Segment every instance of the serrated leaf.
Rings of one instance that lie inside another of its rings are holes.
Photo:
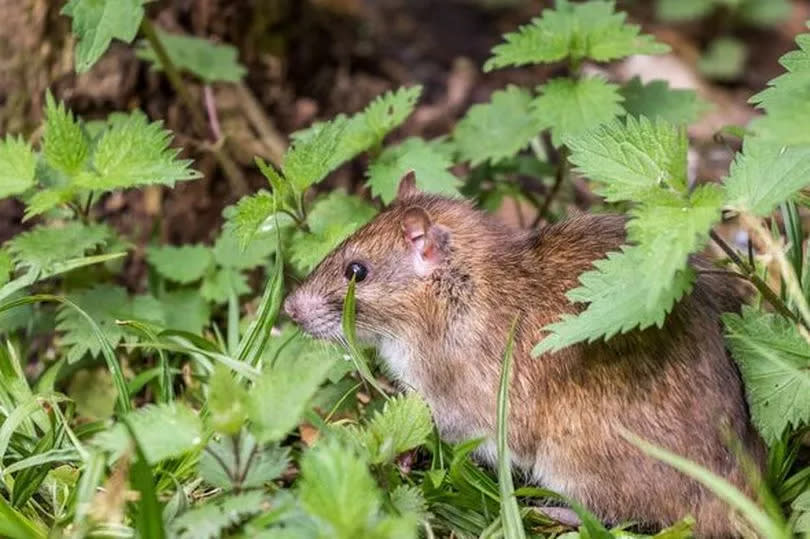
[[[114,38],[130,44],[135,37],[144,14],[143,4],[148,0],[71,0],[62,8],[62,13],[72,18],[73,25],[72,30],[79,40],[75,53],[76,70],[81,73],[88,70],[105,52]]]
[[[162,128],[161,122],[149,123],[147,118],[143,113],[136,111],[127,116],[115,118],[96,144],[91,159],[93,169],[82,172],[76,180],[76,184],[89,189],[108,190],[155,184],[173,186],[176,181],[189,180],[199,178],[201,174],[189,168],[191,161],[176,158],[179,150],[168,147],[172,137],[171,132]]]
[[[248,404],[248,414],[251,421],[251,429],[260,442],[280,441],[296,426],[308,403],[325,378],[334,361],[333,357],[318,357],[305,361],[277,359],[275,363],[266,367],[250,393]]]
[[[312,207],[307,220],[310,231],[297,230],[294,234],[291,246],[291,261],[298,268],[304,271],[309,271],[348,236],[367,222],[375,215],[376,211],[373,207],[358,197],[348,195],[340,190],[336,190],[318,200]]]
[[[742,375],[753,421],[765,440],[770,444],[777,441],[788,426],[810,425],[810,346],[791,322],[778,315],[761,312],[745,305],[741,315],[730,313],[723,315],[727,340]]]
[[[0,286],[1,286],[8,282],[11,274],[13,270],[13,262],[11,256],[8,251],[4,249],[0,249]]]
[[[566,315],[559,321],[544,327],[550,334],[537,344],[531,353],[535,356],[560,349],[578,342],[592,342],[600,338],[609,338],[616,334],[626,332],[636,328],[643,329],[654,325],[661,326],[676,301],[691,290],[694,274],[693,270],[678,271],[671,282],[666,283],[653,279],[638,279],[638,268],[651,263],[645,259],[648,255],[638,247],[626,247],[620,252],[608,253],[607,258],[594,262],[595,269],[584,273],[579,277],[580,287],[570,291],[567,295],[571,301],[590,303],[580,315]],[[650,286],[658,289],[658,302],[649,306]]]
[[[84,167],[90,151],[90,142],[73,114],[62,102],[57,103],[49,91],[46,95],[45,119],[42,145],[43,155],[49,166],[71,178],[79,173]]]
[[[638,244],[639,248],[644,250],[643,265],[636,268],[636,275],[653,276],[645,286],[647,293],[646,306],[651,309],[658,303],[677,273],[685,271],[689,255],[701,249],[708,239],[708,234],[714,224],[720,220],[725,195],[719,186],[708,184],[697,188],[687,200],[664,190],[654,199],[633,210],[631,214],[636,217],[627,224],[629,242]]]
[[[247,70],[238,62],[238,50],[233,45],[216,44],[206,39],[191,36],[172,34],[163,31],[157,30],[157,34],[165,49],[172,63],[180,70],[186,71],[198,77],[208,84],[216,82],[239,82],[244,76]],[[151,63],[154,70],[161,70],[161,64],[148,41],[142,41],[136,52],[137,57]]]
[[[332,440],[328,439],[303,455],[301,462],[301,477],[299,483],[300,500],[305,510],[319,521],[325,537],[349,538],[354,537],[366,537],[368,528],[377,514],[381,505],[379,489],[370,474],[366,464],[356,453]]]
[[[361,117],[366,129],[372,136],[372,144],[381,142],[384,136],[389,132],[404,122],[407,117],[411,114],[421,94],[422,88],[419,84],[409,87],[403,87],[392,92],[388,92],[376,98],[367,106],[359,117],[352,117],[352,122],[358,122]]]
[[[421,490],[415,486],[407,485],[400,485],[390,492],[391,503],[400,515],[405,515],[409,514],[414,516],[416,520],[421,521],[428,519],[428,507],[427,502]]]
[[[423,444],[432,431],[433,425],[430,410],[424,400],[415,393],[411,392],[404,395],[396,397],[386,402],[382,411],[375,413],[364,429],[363,438],[364,444],[369,452],[371,463],[376,464],[390,462],[399,454]]]
[[[0,199],[13,195],[17,195],[25,192],[35,184],[36,157],[30,145],[21,137],[15,137],[8,135],[0,144]]]
[[[348,123],[345,117],[339,116],[331,121],[323,123],[308,136],[294,138],[291,147],[285,155],[282,169],[285,177],[294,187],[300,193],[312,185],[319,182],[341,162],[343,158],[340,146]]]
[[[604,183],[597,191],[609,201],[629,200],[642,201],[659,193],[663,186],[684,194],[687,188],[686,160],[687,142],[685,131],[677,129],[661,119],[653,122],[644,117],[637,119],[628,116],[625,122],[615,121],[592,130],[569,138],[565,141],[572,153],[569,159],[583,173],[592,179]]]
[[[743,72],[748,52],[745,43],[735,38],[729,37],[720,37],[713,40],[697,63],[698,70],[704,75],[712,79],[723,81],[729,81],[737,79]]]
[[[510,85],[504,90],[494,92],[489,103],[473,105],[453,130],[453,141],[457,148],[461,161],[469,161],[473,167],[488,160],[494,163],[512,157],[529,144],[530,140],[540,132],[542,125],[536,115],[532,114],[530,107],[532,98],[527,90]]]
[[[124,328],[115,322],[118,320],[138,319],[158,324],[162,323],[163,313],[159,303],[150,296],[140,296],[137,302],[128,296],[126,289],[110,284],[97,284],[91,288],[73,293],[67,296],[96,322],[106,338],[113,347],[117,346],[127,334]],[[57,330],[65,332],[62,343],[67,349],[66,357],[69,363],[76,362],[88,353],[93,357],[98,357],[102,350],[101,344],[95,336],[93,329],[86,319],[74,309],[66,305],[61,305],[57,313]]]
[[[187,284],[201,279],[213,264],[213,256],[210,248],[203,245],[186,245],[178,247],[167,245],[161,246],[149,246],[146,250],[147,261],[165,279],[183,284]]]
[[[113,231],[105,225],[92,224],[86,225],[76,221],[72,221],[61,227],[40,225],[28,231],[19,234],[8,242],[8,250],[18,266],[28,267],[36,271],[47,270],[57,263],[80,257],[89,251],[98,248],[114,237]]]
[[[253,515],[260,512],[264,507],[264,494],[260,491],[253,491],[237,494],[232,494],[212,500],[188,510],[176,519],[172,524],[172,529],[180,539],[217,539],[223,536],[226,531]]]
[[[749,127],[760,136],[785,144],[810,144],[810,135],[805,127],[810,123],[810,34],[800,34],[795,40],[800,49],[791,51],[780,58],[780,64],[786,68],[788,72],[770,81],[767,89],[752,97],[750,101],[766,112],[765,116],[754,119]]]
[[[276,205],[272,194],[266,191],[261,191],[255,195],[242,197],[228,217],[229,225],[237,239],[240,248],[244,249],[268,219],[272,218],[276,210]]]
[[[216,271],[208,273],[203,280],[200,290],[200,294],[207,300],[219,304],[227,303],[231,293],[235,293],[238,297],[251,291],[246,278],[240,271],[233,268],[221,268]]]
[[[209,306],[197,290],[187,288],[164,293],[159,299],[163,309],[166,328],[186,331],[198,335],[202,334],[202,329],[208,324],[211,314]]]
[[[187,406],[179,403],[171,404],[147,405],[126,415],[131,426],[149,464],[153,465],[165,459],[178,456],[199,449],[202,441],[202,423],[197,414]],[[116,460],[126,452],[130,443],[129,433],[122,423],[118,423],[111,428],[96,435],[91,442],[93,446],[111,454],[111,459]],[[165,433],[172,433],[168,437]]]
[[[233,435],[238,433],[247,418],[247,391],[234,377],[230,370],[221,364],[217,364],[209,380],[209,391],[208,406],[210,414],[209,418],[214,431],[228,435]]]
[[[266,483],[275,479],[287,469],[289,462],[289,448],[283,448],[276,445],[259,446],[252,434],[242,430],[237,439],[233,437],[224,437],[220,440],[212,439],[201,456],[199,470],[204,480],[213,486],[228,490],[235,488],[241,489],[262,487]]]
[[[785,147],[778,143],[758,138],[746,138],[742,151],[731,165],[729,175],[725,182],[729,205],[741,211],[746,211],[762,216],[769,215],[774,208],[789,197],[796,191],[810,184],[810,146],[799,146]]]
[[[369,185],[374,196],[379,196],[386,205],[394,200],[400,179],[409,171],[414,171],[418,188],[425,192],[456,196],[459,179],[447,170],[454,164],[450,159],[425,140],[417,137],[410,137],[398,145],[386,148],[381,155],[372,162],[367,171]]]
[[[702,113],[707,107],[706,103],[699,99],[694,90],[670,88],[668,82],[663,80],[653,80],[644,85],[636,75],[619,90],[624,99],[622,105],[627,113],[636,117],[645,116],[651,119],[661,118],[674,125],[687,125],[697,120]]]
[[[541,17],[533,19],[531,24],[519,28],[517,32],[509,33],[504,36],[505,42],[492,49],[493,55],[484,65],[484,71],[510,66],[553,62],[569,57],[576,62],[588,58],[602,62],[637,54],[662,54],[669,51],[669,47],[655,42],[652,36],[639,34],[639,26],[624,23],[627,15],[623,12],[615,12],[614,3],[609,1],[593,1],[581,3],[572,3],[565,0],[558,0],[555,10],[545,9]]]
[[[243,249],[239,245],[238,239],[232,230],[226,227],[222,231],[213,248],[214,259],[218,265],[225,268],[242,269],[251,269],[268,263],[270,255],[276,251],[277,245],[275,234],[263,234],[255,239]]]
[[[623,99],[618,91],[619,87],[600,78],[591,77],[577,80],[566,78],[554,78],[538,88],[540,94],[532,103],[532,110],[542,128],[550,128],[554,145],[560,147],[565,137],[575,136],[625,113],[620,103]]]
[[[56,207],[71,201],[76,195],[78,191],[70,186],[65,188],[57,188],[40,190],[34,193],[26,202],[24,221],[51,210]]]
[[[673,22],[698,19],[710,13],[716,6],[717,0],[656,0],[656,14],[659,19]]]

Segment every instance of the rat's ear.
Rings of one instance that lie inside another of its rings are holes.
[[[443,251],[448,238],[448,232],[444,227],[434,224],[426,210],[418,206],[410,206],[405,211],[401,220],[401,226],[404,237],[411,246],[417,257],[417,270],[421,273],[429,273],[430,269],[441,261]]]
[[[419,194],[419,190],[416,184],[416,180],[414,171],[410,169],[400,180],[396,197],[397,200],[402,200]]]

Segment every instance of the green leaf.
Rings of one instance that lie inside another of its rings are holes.
[[[227,435],[233,435],[239,432],[247,417],[247,392],[243,386],[237,382],[230,370],[218,363],[209,380],[209,393],[208,406],[210,414],[209,419],[214,430]]]
[[[655,325],[660,327],[676,301],[691,290],[694,274],[693,270],[678,271],[671,283],[655,279],[638,279],[638,268],[654,264],[646,258],[650,256],[638,247],[625,247],[623,251],[608,253],[607,258],[594,262],[595,269],[584,273],[579,278],[581,286],[567,293],[570,301],[590,303],[579,316],[564,315],[561,320],[545,327],[550,334],[534,347],[532,352],[534,356],[561,349],[572,344],[583,341],[592,342],[602,337],[606,339],[618,333],[623,333],[636,328],[642,329]],[[657,302],[651,306],[649,299],[654,294],[658,297]],[[632,282],[633,286],[628,287],[627,282]]]
[[[365,462],[355,453],[332,440],[326,440],[304,454],[301,460],[301,477],[299,483],[300,502],[307,512],[317,519],[321,525],[324,537],[333,537],[338,538],[367,537],[366,532],[377,515],[381,505],[379,489],[370,474]]]
[[[382,411],[376,412],[366,426],[363,435],[363,440],[369,452],[372,464],[376,464],[393,461],[399,454],[424,444],[432,431],[433,425],[430,410],[424,400],[415,393],[411,392],[405,395],[397,396],[386,402]]]
[[[308,403],[325,378],[335,359],[320,356],[305,360],[301,358],[286,360],[280,359],[265,368],[260,378],[250,392],[248,403],[248,412],[251,422],[251,427],[259,442],[280,441],[296,426]]]
[[[5,139],[0,142],[0,199],[13,195],[17,195],[25,192],[35,184],[36,157],[30,145],[20,137],[14,137],[7,135]]]
[[[737,12],[741,19],[750,24],[758,26],[765,26],[776,25],[789,19],[792,11],[792,3],[788,0],[742,0],[737,8]]]
[[[532,102],[533,113],[537,118],[542,128],[551,128],[552,140],[555,146],[560,146],[566,137],[580,134],[600,124],[606,123],[623,114],[624,110],[620,104],[623,99],[618,91],[619,87],[596,76],[577,80],[566,78],[554,78],[538,88],[541,95]]]
[[[244,249],[266,223],[272,225],[276,207],[273,195],[263,190],[254,195],[242,197],[228,217],[228,222],[238,242],[240,248]],[[289,218],[285,216],[279,216],[281,222]]]
[[[664,21],[673,22],[698,19],[710,13],[716,6],[718,0],[656,0],[656,14],[658,18]]]
[[[117,346],[127,334],[124,328],[115,322],[119,320],[140,319],[160,324],[163,316],[161,305],[152,296],[129,297],[126,289],[110,284],[98,284],[89,289],[73,293],[68,297],[92,318],[99,326],[103,334],[113,347]],[[77,361],[88,353],[93,357],[98,357],[102,350],[102,346],[94,336],[93,329],[84,317],[68,306],[62,305],[57,314],[57,330],[65,332],[62,343],[67,349],[67,357],[69,364]]]
[[[8,250],[17,265],[28,267],[35,271],[46,270],[61,262],[80,257],[86,253],[103,245],[113,237],[113,231],[105,225],[92,224],[86,225],[73,220],[62,227],[41,225],[19,234],[8,242]]]
[[[13,539],[44,539],[49,536],[38,524],[31,520],[21,512],[11,506],[7,500],[2,496],[0,496],[0,535]]]
[[[164,278],[171,281],[186,284],[199,280],[213,264],[213,256],[210,249],[202,245],[186,245],[179,247],[164,245],[162,246],[149,246],[146,251],[147,259],[150,265]]]
[[[335,190],[320,199],[313,205],[307,220],[310,232],[299,230],[295,232],[291,246],[291,261],[298,268],[304,271],[310,270],[347,237],[367,222],[375,215],[376,211],[373,207],[358,197],[349,195],[342,191]]]
[[[505,42],[493,48],[493,55],[484,65],[484,71],[510,66],[554,62],[570,57],[575,63],[587,58],[602,62],[608,61],[636,54],[661,54],[669,51],[669,47],[655,42],[652,36],[639,35],[640,26],[625,24],[626,14],[622,12],[615,13],[614,2],[596,0],[583,3],[572,3],[565,0],[558,0],[555,10],[545,9],[541,17],[533,19],[530,25],[520,27],[517,32],[509,33],[504,36]]]
[[[671,89],[667,81],[661,80],[653,80],[646,84],[642,83],[640,78],[636,76],[624,85],[619,91],[624,99],[622,104],[627,113],[636,117],[645,116],[651,119],[661,118],[674,125],[687,125],[696,121],[708,106],[705,102],[698,98],[695,90],[677,89]]]
[[[9,280],[11,274],[14,268],[13,262],[10,253],[5,249],[0,249],[0,286],[5,285]]]
[[[240,296],[249,293],[251,290],[246,278],[241,272],[232,268],[221,268],[214,272],[207,274],[204,279],[199,293],[207,300],[219,304],[226,303],[232,293]]]
[[[201,456],[199,470],[200,474],[205,481],[213,486],[227,490],[234,488],[244,489],[261,487],[266,483],[274,480],[286,470],[289,464],[289,449],[275,445],[259,446],[254,437],[243,430],[237,437],[224,437],[220,440],[212,439]]]
[[[792,502],[791,507],[793,510],[796,517],[793,531],[798,534],[810,534],[810,489],[801,494]]]
[[[415,174],[417,186],[424,192],[448,195],[457,195],[458,178],[448,171],[453,164],[450,158],[436,149],[433,145],[418,137],[411,137],[398,145],[389,147],[370,164],[367,173],[369,178],[368,183],[374,196],[379,196],[386,205],[394,200],[400,179],[411,169]]]
[[[743,73],[747,56],[747,49],[745,44],[739,40],[731,37],[719,37],[712,41],[697,64],[698,70],[704,75],[712,79],[723,81],[735,80]]]
[[[504,90],[493,92],[490,103],[473,105],[453,130],[453,142],[456,144],[461,161],[469,161],[473,167],[488,160],[494,163],[512,157],[528,145],[531,139],[541,131],[542,125],[536,115],[530,110],[531,98],[529,92],[521,88],[510,85]]]
[[[346,131],[347,121],[345,117],[339,116],[331,121],[322,123],[307,136],[301,136],[294,138],[291,146],[285,155],[282,169],[285,177],[294,187],[298,192],[302,192],[312,185],[321,181],[344,160],[340,145]]]
[[[199,173],[189,168],[190,160],[176,159],[179,150],[170,148],[171,132],[162,128],[161,122],[149,123],[147,117],[138,110],[129,115],[116,118],[102,135],[95,147],[92,157],[92,170],[85,171],[76,179],[76,184],[89,189],[102,190],[109,190],[156,184],[173,186],[176,181],[196,179],[200,177]]]
[[[795,40],[800,49],[791,51],[780,58],[780,63],[788,72],[770,81],[767,89],[752,97],[750,101],[766,111],[766,115],[753,120],[750,127],[755,133],[783,144],[810,144],[810,135],[805,127],[810,121],[810,34],[800,34]]]
[[[123,418],[123,424],[126,428],[127,433],[132,437],[135,447],[136,457],[129,474],[129,480],[132,487],[138,493],[135,522],[137,526],[139,537],[145,539],[162,539],[166,538],[161,508],[157,498],[155,478],[145,456],[145,451],[137,432],[130,421],[131,415]]]
[[[262,511],[265,507],[264,495],[260,490],[238,494],[232,494],[214,499],[185,512],[172,523],[172,529],[180,539],[217,539],[224,536],[226,531],[242,522],[249,517]]]
[[[49,91],[46,95],[45,120],[42,146],[44,158],[52,168],[70,177],[77,175],[84,167],[90,151],[90,145],[89,140],[71,111],[62,102],[57,103]]]
[[[652,201],[634,209],[631,213],[635,218],[628,223],[628,241],[635,243],[644,251],[643,265],[635,269],[635,275],[656,276],[643,286],[647,290],[646,307],[653,308],[668,292],[668,288],[677,273],[685,271],[689,255],[701,249],[705,244],[712,226],[720,220],[724,197],[723,191],[717,185],[707,184],[697,188],[687,200],[674,194],[663,191]]]
[[[208,84],[216,82],[240,82],[247,70],[238,62],[238,50],[233,46],[213,43],[206,39],[183,35],[171,34],[157,29],[157,35],[164,46],[167,54],[172,63],[180,70],[184,70],[198,77]],[[148,41],[143,40],[136,52],[137,57],[152,63],[153,69],[161,70],[161,64]]]
[[[153,465],[168,458],[177,457],[200,448],[202,440],[202,423],[197,414],[187,406],[179,403],[147,405],[126,415],[126,420],[131,427],[148,463]],[[130,437],[126,427],[118,422],[113,427],[98,434],[91,441],[92,445],[111,454],[111,460],[116,460],[126,452],[129,446]]]
[[[43,189],[35,192],[31,197],[26,200],[26,207],[24,221],[51,210],[56,207],[71,201],[78,194],[78,189],[69,186],[65,188],[61,188]]]
[[[400,515],[413,515],[417,521],[423,521],[428,519],[428,511],[427,502],[421,490],[414,486],[402,484],[398,486],[390,492],[391,503]]]
[[[622,200],[642,201],[660,193],[662,186],[684,194],[687,189],[686,161],[687,139],[684,131],[675,128],[661,119],[653,122],[644,117],[637,119],[628,116],[625,122],[616,121],[600,126],[595,129],[570,138],[565,141],[572,153],[569,159],[585,175],[604,184],[597,192],[611,202]]]
[[[248,245],[242,248],[237,237],[232,229],[225,227],[213,247],[214,260],[220,267],[245,270],[268,264],[270,255],[276,252],[277,246],[276,233],[269,233],[258,236]]]
[[[782,202],[789,198],[793,193],[810,184],[810,146],[785,147],[780,144],[758,138],[746,138],[742,151],[731,165],[729,177],[725,181],[729,205],[741,211],[746,211],[762,216],[767,216]]]
[[[753,422],[766,441],[770,444],[777,442],[786,428],[810,424],[810,346],[791,322],[775,314],[762,313],[746,305],[740,315],[728,313],[723,316],[727,340],[743,377]]]
[[[144,14],[143,4],[148,0],[71,0],[62,8],[62,13],[72,18],[73,26],[72,30],[79,40],[75,53],[76,70],[80,73],[89,70],[104,53],[114,38],[129,43],[135,38]]]
[[[197,290],[185,288],[163,294],[159,299],[163,309],[165,318],[165,326],[169,329],[181,330],[198,335],[202,334],[202,329],[208,324],[211,314],[209,306]]]

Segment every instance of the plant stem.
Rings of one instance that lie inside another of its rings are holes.
[[[222,135],[214,96],[212,88],[209,84],[204,84],[203,89],[206,109],[208,117],[210,129],[215,141],[218,141],[222,139]]]
[[[537,216],[532,224],[532,228],[536,227],[542,219],[546,217],[552,203],[559,191],[562,184],[566,182],[570,175],[570,165],[568,161],[569,151],[564,145],[558,150],[558,164],[554,183],[550,191],[546,197],[543,204],[540,208]]]
[[[738,253],[713,230],[709,232],[711,238],[726,254],[738,267],[743,273],[743,275],[779,313],[795,322],[800,322],[799,318],[791,311],[788,308],[778,295],[756,274],[756,270],[740,257]]]

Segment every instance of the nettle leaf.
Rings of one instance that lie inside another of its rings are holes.
[[[121,117],[115,117],[110,126],[101,136],[94,149],[92,157],[92,169],[83,172],[76,180],[76,184],[89,189],[108,190],[155,184],[173,186],[176,181],[196,179],[202,175],[189,168],[191,160],[176,159],[179,150],[168,147],[172,137],[171,132],[162,128],[162,122],[149,123],[147,117],[138,110],[129,115]]]
[[[263,190],[254,195],[242,197],[228,216],[228,223],[238,241],[240,248],[245,248],[264,224],[275,215],[276,205],[272,194]]]
[[[148,321],[157,324],[163,324],[163,311],[160,303],[151,296],[138,296],[130,299],[125,288],[109,284],[98,284],[91,288],[71,294],[68,297],[90,316],[96,323],[112,346],[117,346],[127,335],[126,330],[115,321],[132,319]],[[65,332],[61,343],[68,348],[66,356],[69,363],[76,362],[88,353],[93,357],[98,357],[101,352],[101,343],[95,338],[93,329],[85,318],[76,310],[66,305],[60,305],[57,314],[57,330]]]
[[[335,190],[318,200],[312,207],[307,220],[310,231],[297,230],[294,234],[291,246],[291,261],[296,267],[308,272],[341,242],[368,221],[376,214],[376,210],[370,205],[358,197],[351,196],[340,190]]]
[[[24,221],[41,214],[70,201],[77,195],[78,189],[70,187],[64,188],[54,188],[39,190],[26,200],[26,205]]]
[[[13,195],[17,195],[23,193],[35,185],[36,157],[30,145],[21,138],[8,135],[0,144],[0,199]]]
[[[70,177],[77,175],[84,167],[90,151],[90,141],[71,111],[62,102],[57,103],[49,91],[46,95],[45,120],[42,147],[44,157],[50,167]]]
[[[433,424],[430,410],[422,398],[412,391],[404,395],[398,396],[388,401],[381,412],[376,412],[365,428],[362,437],[364,444],[369,452],[371,462],[375,464],[392,461],[397,456],[402,453],[425,443],[433,428]]]
[[[398,486],[390,492],[390,498],[392,504],[399,514],[404,515],[410,514],[415,516],[418,521],[422,521],[428,519],[428,504],[421,489],[415,486],[402,484]]]
[[[614,335],[638,328],[643,329],[654,325],[661,326],[675,302],[691,290],[694,274],[690,267],[683,271],[678,271],[672,281],[666,282],[656,279],[638,279],[638,268],[650,265],[649,254],[638,247],[625,247],[623,251],[608,253],[607,258],[594,262],[595,270],[583,273],[579,278],[581,286],[566,293],[572,302],[589,302],[588,308],[578,315],[565,315],[561,321],[548,325],[544,329],[550,332],[531,352],[536,356],[551,351],[556,351],[572,344],[585,341],[592,342],[600,338],[608,339]],[[659,300],[651,306],[648,300],[655,288]]]
[[[243,493],[226,495],[196,506],[180,515],[172,524],[172,530],[180,539],[215,539],[223,536],[226,531],[265,509],[265,498],[262,491],[252,491]]]
[[[611,202],[622,200],[642,201],[659,193],[663,186],[684,194],[687,189],[686,158],[687,152],[687,140],[685,132],[660,119],[654,122],[644,117],[637,119],[628,116],[625,122],[615,121],[579,135],[568,138],[565,142],[571,151],[570,161],[578,167],[581,172],[592,179],[603,183],[598,192]]]
[[[86,225],[77,221],[72,221],[61,227],[40,225],[28,231],[18,234],[8,242],[8,250],[17,265],[31,268],[36,271],[50,269],[54,264],[83,256],[89,251],[99,248],[115,238],[115,233],[107,225],[91,224]]]
[[[800,34],[795,40],[800,49],[789,52],[780,58],[780,63],[788,72],[770,81],[767,89],[753,96],[750,101],[766,112],[765,116],[753,119],[750,127],[754,132],[766,138],[775,140],[783,144],[810,144],[810,136],[806,127],[810,121],[810,34]]]
[[[412,112],[421,94],[422,88],[419,84],[411,87],[403,87],[393,92],[388,92],[374,99],[366,108],[361,115],[352,118],[352,122],[360,122],[361,118],[367,132],[373,136],[372,145],[380,143],[386,134],[403,123]]]
[[[627,223],[628,240],[644,250],[643,265],[634,269],[634,275],[653,276],[645,287],[647,292],[646,307],[652,309],[669,294],[668,288],[677,273],[685,271],[689,255],[703,247],[708,239],[708,235],[713,225],[720,220],[722,207],[724,202],[724,192],[719,186],[708,184],[697,188],[687,200],[670,192],[662,191],[656,198],[630,212],[636,218]],[[637,282],[636,278],[632,275],[627,275],[628,282]]]
[[[489,103],[473,105],[454,129],[453,138],[461,160],[470,162],[473,167],[488,160],[494,163],[512,157],[528,145],[531,139],[541,131],[543,125],[536,115],[532,114],[530,106],[532,99],[528,91],[511,85],[504,90],[494,92]]]
[[[730,313],[723,315],[727,340],[743,377],[753,422],[769,445],[778,441],[786,428],[810,424],[810,347],[793,323],[780,316],[759,311],[746,305],[740,315]]]
[[[148,405],[127,414],[127,418],[149,464],[153,465],[168,458],[180,456],[186,453],[200,448],[202,441],[202,423],[198,415],[189,407],[180,403]],[[92,445],[110,454],[110,459],[114,461],[121,457],[130,447],[130,433],[123,424],[117,423],[113,427],[98,434],[90,441]]]
[[[213,264],[213,256],[210,248],[203,245],[186,245],[178,247],[165,245],[163,246],[151,246],[147,248],[146,253],[148,262],[161,276],[170,281],[187,284],[201,279]]]
[[[627,113],[636,117],[643,116],[652,119],[661,118],[674,125],[687,125],[696,121],[707,108],[707,104],[699,98],[694,90],[678,89],[670,88],[668,82],[663,80],[654,80],[644,85],[640,78],[636,76],[620,88],[619,92],[624,99],[622,104]]]
[[[386,205],[394,200],[400,180],[411,169],[415,174],[417,186],[424,192],[448,195],[457,195],[459,179],[447,170],[454,164],[451,159],[432,144],[418,137],[412,137],[397,145],[389,147],[371,163],[367,171],[369,185],[374,196],[379,196]]]
[[[715,80],[726,81],[735,80],[742,75],[748,53],[746,44],[742,41],[732,37],[718,37],[709,44],[707,49],[697,63],[698,70],[704,75]]]
[[[163,310],[166,328],[185,331],[195,334],[200,335],[204,327],[208,324],[211,314],[210,306],[196,289],[184,288],[162,294],[159,299]]]
[[[741,211],[746,211],[762,216],[769,215],[776,206],[790,197],[793,193],[810,184],[810,146],[796,146],[786,147],[775,141],[764,140],[757,137],[745,139],[742,153],[738,154],[730,169],[730,173],[725,183],[729,205]]]
[[[505,42],[493,48],[493,55],[484,65],[484,71],[510,66],[554,62],[569,57],[576,62],[586,58],[602,62],[637,54],[663,54],[670,50],[668,46],[655,42],[652,36],[639,34],[641,27],[625,23],[626,15],[623,11],[616,13],[613,1],[593,1],[582,3],[571,3],[565,0],[558,0],[554,10],[545,9],[540,18],[533,19],[531,24],[520,27],[518,31],[504,35]]]
[[[301,477],[299,481],[299,489],[300,501],[306,511],[319,521],[326,537],[365,537],[369,527],[379,512],[381,505],[379,488],[370,474],[366,463],[353,451],[340,445],[335,440],[326,440],[304,454],[301,460]]]
[[[258,445],[254,437],[248,431],[242,431],[236,444],[237,438],[229,436],[211,440],[201,456],[199,468],[200,474],[205,481],[213,486],[228,490],[235,488],[254,488],[261,487],[266,483],[275,479],[285,471],[289,464],[289,448],[282,448],[274,444],[263,446]]]
[[[234,377],[230,370],[221,364],[217,364],[209,379],[209,393],[208,406],[210,414],[209,419],[214,430],[229,435],[237,434],[247,418],[247,391]]]
[[[62,13],[72,18],[73,26],[72,30],[79,40],[75,53],[76,70],[80,73],[89,70],[104,53],[113,39],[118,39],[127,43],[131,43],[136,35],[144,14],[143,5],[149,0],[71,0],[62,8]]]
[[[232,292],[238,296],[249,293],[251,289],[248,284],[247,279],[241,272],[233,268],[221,268],[214,272],[210,272],[205,276],[200,289],[200,294],[207,300],[219,304],[227,302]]]
[[[239,82],[244,76],[247,70],[238,62],[238,50],[233,46],[213,43],[206,39],[191,36],[171,34],[158,29],[157,33],[171,61],[178,69],[187,71],[202,79],[205,83],[224,82]],[[152,63],[153,69],[161,70],[161,64],[148,41],[142,41],[136,53],[137,57]]]
[[[278,358],[275,363],[265,368],[261,376],[250,392],[248,403],[248,414],[251,421],[251,428],[260,442],[280,441],[296,426],[308,403],[325,378],[334,361],[335,357],[312,357],[310,361],[299,361],[295,358]]]
[[[216,263],[223,268],[246,270],[267,264],[270,256],[277,251],[277,239],[275,234],[262,234],[244,248],[240,246],[238,238],[232,230],[226,227],[222,231],[215,243],[212,250]]]
[[[620,104],[623,99],[619,92],[619,87],[600,78],[591,77],[577,80],[566,78],[554,78],[538,88],[540,94],[532,103],[533,112],[542,128],[551,128],[552,141],[555,146],[560,146],[565,137],[577,135],[591,129],[597,125],[611,121],[616,117],[624,114],[624,110]]]
[[[285,155],[282,168],[285,178],[290,181],[297,191],[303,191],[312,185],[321,181],[330,172],[340,164],[344,159],[340,146],[348,122],[345,117],[339,116],[331,121],[320,124],[306,135],[294,138],[291,147]]]

